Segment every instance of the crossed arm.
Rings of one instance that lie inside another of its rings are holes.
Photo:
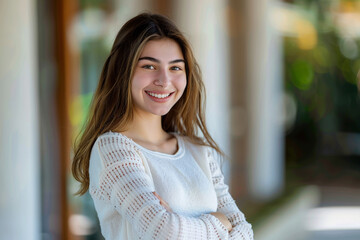
[[[210,214],[218,218],[219,221],[226,227],[229,232],[232,230],[232,226],[230,222],[225,215],[220,212],[212,212]],[[173,212],[171,208],[167,202],[161,198],[162,197],[155,192],[152,193],[159,199],[160,203],[167,211],[171,213]]]
[[[184,216],[172,212],[170,207],[162,200],[160,196],[154,194],[154,187],[149,177],[146,173],[141,159],[139,150],[133,144],[121,142],[114,144],[102,139],[98,143],[100,157],[104,166],[100,178],[98,192],[106,200],[133,226],[134,233],[140,238],[145,239],[245,239],[253,239],[252,234],[251,225],[246,222],[244,217],[235,204],[227,190],[227,186],[223,184],[223,180],[221,172],[215,162],[209,164],[213,174],[213,181],[218,197],[218,213],[204,214],[197,218]]]

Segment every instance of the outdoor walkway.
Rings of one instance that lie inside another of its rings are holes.
[[[357,188],[329,187],[320,187],[321,195],[321,201],[319,207],[311,210],[308,215],[307,223],[307,228],[309,231],[308,240],[360,240],[360,186]]]

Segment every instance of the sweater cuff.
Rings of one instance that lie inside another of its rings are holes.
[[[229,233],[226,227],[222,224],[218,218],[210,214],[202,214],[200,217],[206,224],[208,231],[209,235],[213,235],[215,233],[217,236],[217,238],[215,239],[228,240],[229,234]]]

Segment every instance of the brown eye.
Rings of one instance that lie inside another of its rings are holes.
[[[179,71],[182,70],[181,68],[177,66],[173,66],[172,68],[171,66],[171,70]]]
[[[155,67],[152,65],[145,65],[143,66],[142,67],[142,68],[151,70],[155,70]]]

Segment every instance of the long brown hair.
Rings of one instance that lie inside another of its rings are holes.
[[[134,69],[137,63],[144,46],[148,41],[156,39],[167,38],[174,40],[178,43],[182,51],[185,61],[187,85],[183,94],[179,100],[166,115],[162,116],[162,127],[167,132],[176,132],[187,137],[193,142],[197,144],[210,146],[221,153],[220,149],[208,132],[205,123],[204,112],[205,92],[200,69],[194,57],[189,44],[177,27],[167,18],[161,15],[147,13],[143,13],[129,20],[120,30],[117,35],[110,53],[103,67],[99,82],[90,107],[89,115],[82,131],[77,138],[74,148],[74,156],[72,166],[72,172],[76,180],[80,182],[81,186],[77,194],[83,195],[88,189],[89,185],[89,162],[92,147],[98,137],[104,133],[115,129],[119,130],[124,129],[133,118],[133,106],[131,94],[131,81]],[[199,129],[204,137],[202,138],[198,136]]]

